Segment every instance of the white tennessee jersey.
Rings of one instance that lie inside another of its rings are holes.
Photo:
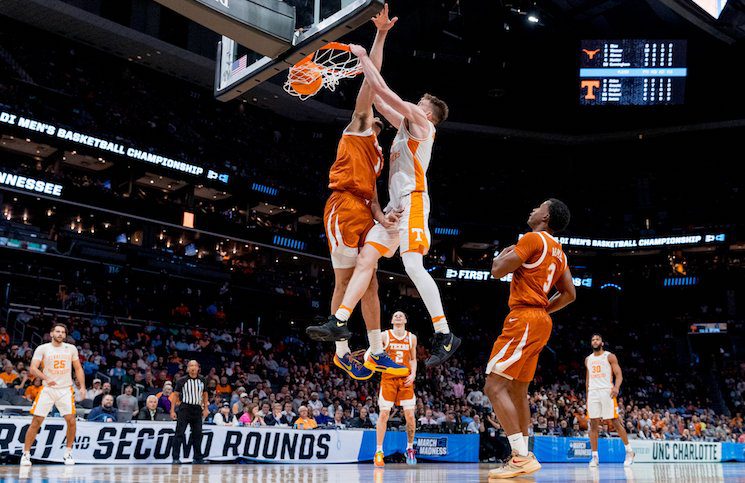
[[[601,355],[595,357],[594,353],[588,356],[586,360],[586,365],[588,372],[589,383],[588,388],[589,391],[598,390],[609,390],[613,388],[612,379],[612,372],[611,365],[608,359],[611,353],[605,350]]]
[[[403,208],[401,199],[413,192],[427,192],[427,186],[426,173],[430,163],[435,135],[435,126],[428,121],[430,132],[426,138],[420,139],[413,137],[406,126],[405,118],[399,128],[390,150],[389,187],[390,200],[388,208],[397,209]]]
[[[72,361],[79,358],[77,348],[73,345],[64,342],[60,347],[56,347],[51,343],[46,343],[37,347],[33,356],[33,360],[41,360],[42,364],[42,372],[46,378],[43,382],[44,387],[48,385],[48,381],[55,381],[54,389],[71,387],[73,383],[72,378]]]

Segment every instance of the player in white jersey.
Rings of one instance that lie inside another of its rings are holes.
[[[622,372],[616,356],[610,352],[604,350],[604,343],[601,334],[593,334],[591,341],[593,353],[584,360],[587,370],[586,388],[588,416],[590,420],[590,437],[592,456],[590,463],[590,467],[597,467],[599,463],[598,450],[598,441],[600,420],[611,420],[616,430],[624,443],[626,454],[624,466],[630,466],[633,462],[635,454],[629,444],[628,437],[623,424],[619,417],[616,398],[623,380]]]
[[[54,405],[64,418],[67,426],[66,437],[67,447],[63,457],[64,464],[73,466],[74,462],[71,454],[76,432],[76,414],[72,373],[73,368],[81,393],[86,394],[84,372],[80,362],[77,348],[73,345],[64,342],[67,336],[67,328],[64,324],[55,323],[50,333],[52,341],[38,346],[33,355],[29,371],[33,376],[42,380],[43,385],[29,412],[34,416],[26,434],[23,454],[21,458],[21,466],[28,466],[32,465],[30,451],[42,424]]]
[[[348,285],[340,308],[334,316],[341,321],[346,320],[363,295],[373,276],[380,256],[391,257],[399,248],[405,270],[417,289],[431,317],[435,332],[430,356],[425,362],[426,368],[441,364],[451,357],[462,341],[450,332],[443,308],[440,293],[434,280],[424,267],[423,258],[429,249],[431,239],[428,223],[430,202],[427,190],[426,172],[430,163],[435,134],[435,125],[445,120],[448,114],[448,106],[441,100],[427,93],[417,104],[405,102],[388,87],[376,67],[361,46],[351,45],[350,50],[359,58],[366,81],[376,94],[375,107],[398,131],[391,148],[390,159],[389,192],[390,200],[385,213],[401,213],[397,226],[387,228],[379,224],[373,226],[358,257],[354,273]],[[372,354],[365,362],[366,367],[375,370],[377,355],[384,353],[379,345],[371,349]]]

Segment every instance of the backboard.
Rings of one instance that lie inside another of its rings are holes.
[[[214,93],[216,98],[222,101],[226,101],[236,98],[266,80],[283,72],[307,55],[312,53],[328,43],[336,40],[367,22],[384,7],[384,0],[288,0],[287,3],[295,7],[295,32],[288,49],[273,57],[262,55],[251,49],[251,45],[242,45],[224,35],[218,45]]]

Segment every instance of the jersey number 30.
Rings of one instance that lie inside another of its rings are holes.
[[[552,286],[552,282],[555,274],[556,268],[556,264],[552,262],[548,268],[548,276],[546,281],[543,286],[543,292],[548,293]]]

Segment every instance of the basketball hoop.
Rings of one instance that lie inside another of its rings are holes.
[[[305,57],[290,68],[287,80],[284,85],[284,90],[290,94],[304,100],[316,94],[323,87],[333,92],[340,80],[346,78],[352,78],[360,74],[362,70],[358,58],[350,52],[348,45],[336,42],[331,42],[315,52]]]

